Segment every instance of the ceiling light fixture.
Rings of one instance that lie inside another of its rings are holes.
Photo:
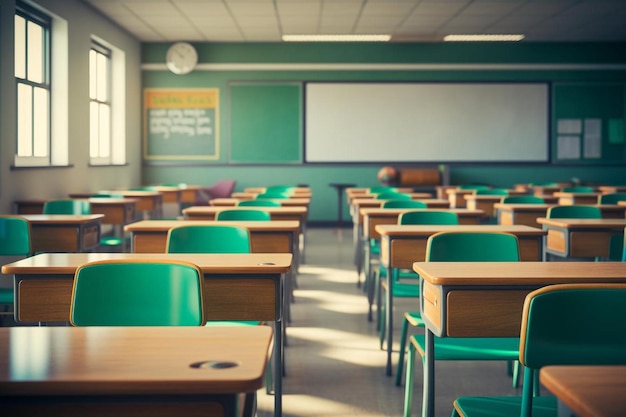
[[[283,35],[282,40],[286,42],[387,42],[391,40],[391,35],[363,34],[328,35],[307,35],[304,34],[300,35]]]
[[[444,36],[443,40],[446,41],[507,41],[520,41],[524,39],[524,35],[520,34],[452,34]]]

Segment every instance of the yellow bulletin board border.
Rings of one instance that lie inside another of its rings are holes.
[[[219,88],[197,89],[186,88],[182,89],[145,88],[144,93],[143,132],[143,159],[149,160],[218,160],[220,156],[220,117]],[[167,155],[157,155],[149,154],[149,121],[148,112],[153,109],[210,109],[214,110],[214,136],[215,144],[213,154],[197,155],[179,155],[175,154]]]

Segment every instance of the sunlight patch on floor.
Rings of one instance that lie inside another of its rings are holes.
[[[330,416],[344,417],[353,415],[365,417],[370,416],[380,416],[379,412],[375,410],[367,410],[344,403],[323,398],[315,397],[307,395],[283,395],[283,415],[304,417],[313,416],[317,417]],[[259,397],[259,411],[266,409],[265,398]],[[270,407],[267,411],[273,410]]]

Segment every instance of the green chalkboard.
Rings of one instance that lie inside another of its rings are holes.
[[[144,94],[144,139],[143,143],[144,159],[149,160],[215,160],[219,158],[219,90],[215,89],[145,89]]]
[[[626,84],[619,83],[613,84],[609,83],[587,84],[561,83],[553,85],[553,145],[552,158],[555,163],[606,164],[622,163],[626,158],[626,154],[624,125],[626,124]]]
[[[302,163],[302,87],[300,83],[251,83],[230,85],[231,117],[230,133],[231,137],[230,161],[237,163]]]

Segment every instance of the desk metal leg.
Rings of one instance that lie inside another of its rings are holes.
[[[434,335],[427,327],[425,330],[425,355],[423,375],[423,392],[422,417],[434,417],[435,385],[435,362],[434,339]]]
[[[385,311],[386,315],[386,321],[387,345],[386,350],[387,348],[386,376],[392,376],[392,367],[391,362],[393,339],[393,291],[392,284],[393,286],[392,268],[388,268],[386,279],[387,284],[386,301],[386,307]],[[371,281],[369,285],[373,285]]]

